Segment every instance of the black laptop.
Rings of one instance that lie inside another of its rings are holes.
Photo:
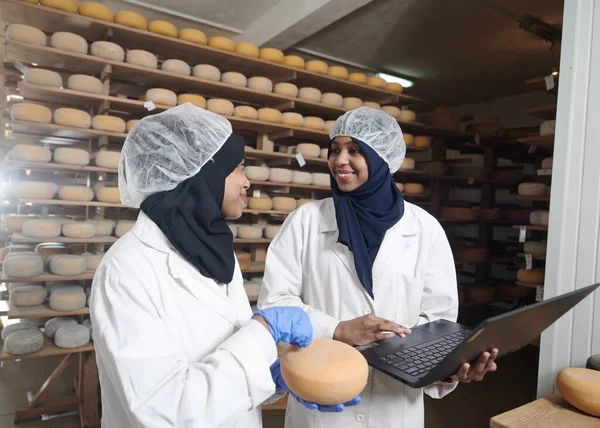
[[[414,388],[419,388],[449,377],[457,372],[463,363],[475,361],[481,353],[495,348],[499,350],[499,357],[515,351],[529,344],[548,327],[600,286],[599,283],[484,320],[476,328],[470,328],[460,324],[444,320],[439,320],[412,328],[412,333],[404,338],[396,337],[379,341],[367,346],[357,347],[365,357],[370,366]]]

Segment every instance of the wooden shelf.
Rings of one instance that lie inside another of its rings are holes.
[[[526,112],[528,114],[542,119],[553,120],[556,118],[557,106],[556,104],[553,104],[535,108],[527,109]]]
[[[242,273],[260,273],[264,272],[265,266],[266,265],[262,262],[252,262],[250,268],[243,270],[242,269]]]
[[[526,287],[531,288],[537,289],[537,287],[541,287],[545,286],[543,284],[539,285],[525,283],[518,281],[517,280],[516,285],[517,285]]]
[[[108,137],[112,140],[124,141],[127,135],[124,133],[117,133],[105,131],[101,131],[92,129],[84,129],[64,126],[53,124],[47,124],[32,122],[11,120],[6,122],[10,125],[10,129],[16,134],[26,134],[30,135],[43,136],[47,138],[64,138],[76,140],[87,140],[104,136]]]
[[[553,148],[554,144],[555,135],[549,135],[545,136],[538,136],[526,137],[517,139],[518,143],[537,147],[544,148]]]
[[[536,260],[545,261],[546,259],[546,255],[539,255],[531,254],[532,260]],[[525,258],[525,253],[518,253],[518,257],[523,258]]]
[[[331,188],[327,186],[305,185],[298,184],[292,183],[284,183],[265,181],[258,181],[250,180],[250,184],[253,186],[260,186],[283,187],[287,187],[291,188],[311,190],[318,191],[323,191],[330,192]]]
[[[31,318],[46,318],[68,316],[85,315],[89,315],[89,308],[86,307],[76,311],[66,312],[51,310],[48,305],[43,305],[31,307],[16,307],[9,304],[8,319]]]
[[[264,238],[258,239],[252,240],[254,239],[247,239],[235,238],[234,240],[234,244],[270,244],[272,240],[270,239]]]
[[[57,347],[51,339],[44,338],[45,344],[41,350],[35,353],[24,355],[12,355],[3,350],[1,356],[1,361],[6,361],[26,359],[47,357],[61,355],[93,351],[95,346],[91,342],[79,348],[71,349],[65,349]]]
[[[84,166],[68,165],[53,163],[25,162],[15,161],[5,161],[2,165],[10,169],[27,169],[45,171],[62,171],[85,172],[110,173],[117,173],[118,169],[114,169],[92,166]]]
[[[58,243],[70,244],[93,243],[112,244],[116,242],[118,238],[114,236],[98,236],[90,238],[80,239],[82,238],[70,238],[62,236],[54,238],[36,238],[28,237],[20,233],[13,233],[11,241],[16,244],[27,243],[45,243],[49,242]]]
[[[402,191],[402,196],[405,198],[412,199],[416,199],[427,198],[428,196],[428,195],[424,193],[418,194],[414,194],[403,192]]]
[[[526,225],[515,225],[514,224],[513,229],[519,229],[522,227],[524,227],[529,230],[536,231],[548,231],[548,226],[544,226]]]
[[[3,272],[0,272],[0,282],[11,283],[31,283],[44,282],[60,282],[73,281],[88,280],[92,280],[94,276],[94,271],[87,271],[82,274],[73,276],[61,276],[55,275],[45,272],[40,275],[35,277],[19,278],[10,278],[5,276]]]
[[[518,195],[517,198],[518,200],[535,201],[549,202],[550,200],[550,196],[528,196]]]
[[[103,207],[134,209],[120,204],[107,203],[95,201],[83,202],[85,201],[67,201],[55,199],[20,199],[19,202],[20,204],[43,205],[50,205],[73,206]]]
[[[292,162],[296,162],[296,155],[292,154],[277,152],[270,152],[258,150],[251,148],[246,148],[245,151],[246,157],[263,159],[280,160],[291,160]],[[327,159],[319,158],[307,157],[303,157],[308,166],[309,165],[327,166],[328,162]]]

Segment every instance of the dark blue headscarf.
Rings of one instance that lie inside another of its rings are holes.
[[[331,178],[331,184],[336,218],[339,231],[338,242],[348,247],[353,253],[355,265],[359,280],[372,298],[374,298],[373,287],[372,267],[386,232],[400,220],[404,213],[404,200],[392,177],[387,163],[371,148],[360,140],[352,138],[353,142],[359,146],[367,162],[369,173],[368,181],[364,183],[355,190],[350,192],[344,192],[340,190],[333,176]],[[331,141],[330,143],[329,156],[331,151]]]

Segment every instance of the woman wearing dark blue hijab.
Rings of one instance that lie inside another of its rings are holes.
[[[304,205],[289,215],[267,252],[265,274],[259,299],[259,308],[278,306],[300,306],[309,314],[316,338],[335,339],[354,346],[366,344],[398,335],[402,337],[411,333],[410,327],[440,319],[456,321],[458,309],[457,286],[453,256],[445,233],[437,220],[424,210],[404,200],[392,177],[399,168],[405,156],[406,148],[400,127],[394,118],[379,110],[363,107],[340,116],[331,129],[328,162],[331,177],[332,197]],[[380,372],[372,372],[358,404],[341,413],[310,413],[290,399],[286,416],[286,428],[359,426],[420,428],[424,426],[423,392],[434,398],[440,398],[452,391],[459,381],[466,382],[483,379],[485,372],[496,370],[495,351],[484,353],[474,365],[465,364],[453,378],[418,389],[412,389]]]

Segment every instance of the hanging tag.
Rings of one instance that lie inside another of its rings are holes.
[[[253,197],[258,198],[261,196],[261,191],[259,190],[253,190]]]
[[[545,76],[545,78],[546,90],[549,91],[555,88],[554,76],[551,74],[547,76]]]
[[[526,269],[527,270],[531,270],[532,268],[532,255],[527,253],[526,255],[525,253]]]
[[[468,179],[468,184],[472,186],[474,184],[475,180],[475,179],[471,177],[471,178]]]
[[[14,66],[17,70],[23,74],[25,74],[28,69],[25,65],[20,62],[16,62],[15,61]]]
[[[156,107],[153,101],[145,101],[144,103],[144,107],[149,111],[153,111]]]
[[[536,301],[539,302],[543,301],[544,287],[540,286],[537,286],[536,289]]]
[[[304,158],[303,157],[302,153],[297,153],[296,156],[297,161],[300,167],[302,167],[306,165],[306,162]]]
[[[538,169],[537,171],[537,175],[540,176],[548,176],[552,175],[552,169]]]
[[[476,145],[480,145],[480,134],[477,132],[475,135],[474,140],[476,144]]]
[[[525,226],[521,226],[520,229],[519,237],[519,241],[520,243],[524,243],[526,240],[526,235],[527,229]]]
[[[537,151],[537,147],[535,146],[530,146],[528,150],[528,153],[531,154],[535,153]]]

